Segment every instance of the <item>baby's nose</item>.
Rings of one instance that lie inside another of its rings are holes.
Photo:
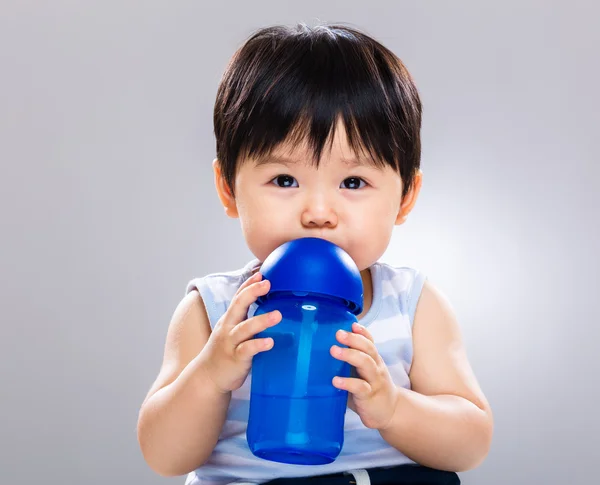
[[[307,205],[302,214],[302,224],[306,227],[311,227],[315,228],[320,227],[327,227],[332,228],[337,226],[338,222],[337,214],[333,207],[323,199],[316,198],[312,198]]]

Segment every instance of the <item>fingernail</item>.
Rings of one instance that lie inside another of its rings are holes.
[[[347,332],[343,330],[341,330],[340,329],[339,334],[341,338],[346,338],[347,336]]]

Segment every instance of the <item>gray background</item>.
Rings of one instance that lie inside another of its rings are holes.
[[[379,39],[403,59],[417,82],[424,102],[423,152],[424,188],[411,219],[397,231],[384,261],[419,266],[448,294],[460,319],[471,362],[494,410],[496,426],[492,451],[483,466],[461,476],[465,484],[591,483],[599,457],[598,364],[593,351],[598,343],[599,233],[598,211],[600,98],[598,6],[588,2],[361,2],[357,1],[253,2],[148,1],[44,2],[3,0],[0,10],[0,213],[1,217],[0,484],[183,483],[183,478],[165,479],[153,474],[141,458],[135,434],[138,408],[160,366],[167,324],[191,277],[238,267],[249,259],[237,222],[226,218],[213,189],[211,166],[215,148],[212,130],[212,108],[219,78],[232,53],[255,28],[274,23],[348,21]]]

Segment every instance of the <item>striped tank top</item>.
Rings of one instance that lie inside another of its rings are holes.
[[[185,485],[223,485],[233,483],[260,483],[281,477],[307,477],[367,468],[392,466],[416,463],[385,442],[377,430],[365,428],[357,414],[348,408],[345,417],[343,450],[333,463],[310,466],[277,463],[255,457],[249,449],[246,438],[251,382],[251,372],[244,384],[232,394],[227,416],[217,444],[211,456],[203,466],[188,474]],[[370,267],[373,291],[371,307],[359,321],[367,328],[373,337],[377,348],[388,368],[395,384],[410,389],[409,373],[412,360],[412,326],[417,303],[425,280],[424,274],[415,269],[407,267],[397,267],[378,262]],[[204,302],[212,329],[225,312],[239,287],[260,265],[259,260],[253,260],[240,270],[209,275],[189,281],[185,294],[197,289]],[[249,310],[250,316],[256,309],[256,303]]]

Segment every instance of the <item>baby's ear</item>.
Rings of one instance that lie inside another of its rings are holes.
[[[421,189],[422,183],[423,172],[419,169],[415,174],[412,186],[402,200],[398,214],[395,223],[396,225],[400,225],[406,222],[409,214],[414,207]]]
[[[217,158],[213,160],[214,181],[218,196],[225,209],[225,213],[230,217],[234,218],[238,218],[238,211],[234,196],[223,174],[220,162]]]

